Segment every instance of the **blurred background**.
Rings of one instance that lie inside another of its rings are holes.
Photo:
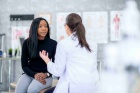
[[[65,19],[68,14],[73,12],[78,14],[82,17],[86,30],[86,35],[87,39],[98,43],[98,69],[100,77],[101,89],[101,93],[140,93],[140,35],[140,16],[139,12],[140,8],[140,0],[0,0],[0,92],[5,93],[14,92],[14,88],[10,84],[13,82],[17,82],[18,78],[21,76],[22,72],[20,59],[21,53],[21,47],[24,40],[28,38],[29,30],[31,23],[34,18],[41,17],[45,18],[49,23],[51,31],[51,38],[59,42],[62,38],[66,38],[67,36],[65,32],[64,27]]]

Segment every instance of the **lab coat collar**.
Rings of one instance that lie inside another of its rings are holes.
[[[75,36],[76,32],[74,32],[69,36],[73,41],[74,39],[74,41],[78,39],[77,35],[76,34]]]

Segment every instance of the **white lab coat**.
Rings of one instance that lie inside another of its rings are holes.
[[[50,62],[47,64],[48,70],[51,73],[56,76],[59,76],[60,78],[58,83],[54,91],[54,93],[97,93],[97,91],[99,84],[99,78],[97,70],[97,44],[92,42],[92,43],[93,44],[89,43],[91,50],[92,48],[92,53],[91,53],[84,48],[82,48],[79,46],[77,46],[79,42],[78,43],[78,38],[73,38],[73,35],[72,35],[67,38],[59,42],[57,46],[55,58],[55,63]]]

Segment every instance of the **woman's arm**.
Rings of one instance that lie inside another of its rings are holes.
[[[28,63],[29,65],[28,61],[29,55],[27,45],[27,40],[25,40],[22,47],[21,61],[22,68],[25,73],[30,76],[34,78],[34,77],[36,73],[37,72],[35,72],[30,69]]]

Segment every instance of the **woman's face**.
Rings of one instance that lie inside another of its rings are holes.
[[[64,24],[65,30],[68,36],[72,34],[71,33],[69,26],[66,24]]]
[[[45,20],[41,20],[38,28],[38,38],[40,39],[44,39],[48,32],[48,28],[47,24]]]

